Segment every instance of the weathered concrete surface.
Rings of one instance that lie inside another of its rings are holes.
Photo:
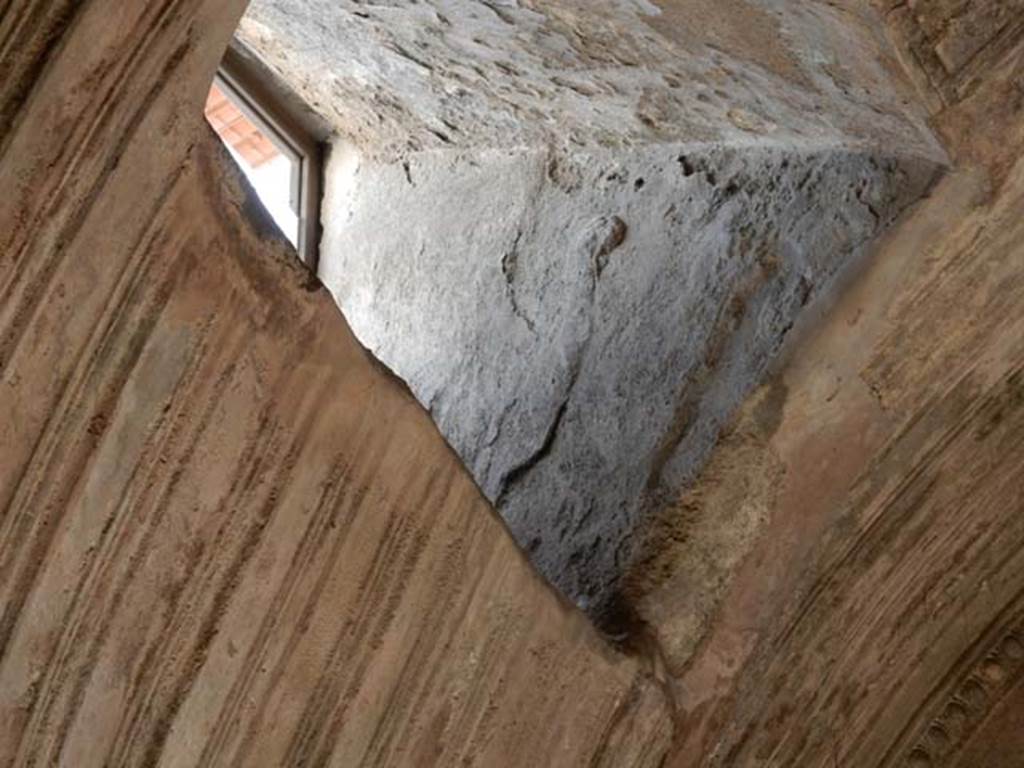
[[[671,730],[660,688],[640,672],[639,663],[609,652],[581,615],[559,600],[534,573],[420,407],[356,342],[327,293],[315,285],[271,226],[201,117],[205,92],[244,3],[185,0],[175,3],[20,1],[0,10],[0,113],[9,129],[0,136],[0,566],[0,766],[18,766],[575,765],[658,765]]]
[[[852,286],[826,321],[806,330],[789,365],[744,405],[694,486],[653,520],[627,581],[630,600],[666,670],[679,716],[679,741],[668,764],[678,766],[893,766],[923,768],[1019,765],[1024,671],[1024,451],[1024,216],[1024,99],[1011,97],[1024,80],[1024,33],[993,56],[980,52],[989,67],[969,94],[938,104],[935,118],[960,166],[884,240],[868,271]],[[950,28],[971,3],[912,3],[917,25]],[[897,25],[894,32],[907,53],[921,40]]]
[[[733,410],[762,378],[794,322],[842,269],[856,265],[876,236],[928,187],[943,156],[891,64],[876,17],[863,8],[838,9],[819,2],[521,2],[485,3],[463,0],[376,4],[341,2],[256,0],[241,25],[240,36],[332,122],[340,137],[328,168],[321,274],[364,344],[408,382],[542,572],[571,598],[607,624],[636,525],[694,476]]]

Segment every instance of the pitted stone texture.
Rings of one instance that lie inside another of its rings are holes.
[[[342,136],[366,153],[392,155],[424,148],[494,148],[552,143],[570,147],[618,148],[655,141],[751,141],[768,135],[776,140],[830,141],[838,137],[869,144],[906,147],[911,138],[923,152],[936,152],[921,114],[909,106],[910,96],[880,50],[884,44],[878,18],[859,5],[841,8],[819,0],[604,0],[444,0],[369,2],[362,0],[254,0],[241,26],[239,36],[331,122]]]
[[[537,150],[417,154],[403,167],[338,155],[328,173],[324,279],[365,344],[408,381],[536,563],[564,592],[599,615],[607,609],[636,523],[647,507],[674,493],[694,475],[733,409],[761,378],[800,312],[845,264],[856,259],[893,216],[921,193],[934,172],[933,164],[824,149],[802,153],[766,146],[741,150],[679,143],[624,153],[559,155]]]

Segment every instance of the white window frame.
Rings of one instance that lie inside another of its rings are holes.
[[[321,181],[323,152],[321,145],[290,112],[284,102],[264,80],[247,59],[232,47],[227,52],[215,77],[215,84],[238,108],[292,163],[289,197],[291,206],[299,217],[297,250],[301,259],[316,274],[318,266],[318,249],[320,234]]]

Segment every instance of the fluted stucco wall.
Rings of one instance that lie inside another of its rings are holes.
[[[357,344],[331,300],[273,229],[201,116],[205,92],[244,4],[198,0],[136,4],[102,0],[85,4],[17,1],[0,11],[1,114],[8,129],[0,139],[0,574],[0,765],[119,765],[658,765],[671,732],[664,697],[637,664],[606,649],[582,616],[560,601],[532,570],[413,397]]]

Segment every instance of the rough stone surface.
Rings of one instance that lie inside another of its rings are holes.
[[[339,135],[327,172],[321,274],[364,344],[408,382],[543,573],[580,605],[607,620],[637,524],[693,477],[734,409],[762,378],[796,319],[842,269],[858,262],[876,236],[928,187],[943,156],[892,70],[871,13],[810,2],[521,2],[332,3],[256,0],[241,25],[241,37],[332,122]]]
[[[853,3],[841,8],[821,0],[607,0],[443,0],[368,2],[357,0],[253,0],[238,32],[243,41],[256,50],[362,153],[393,158],[418,149],[485,149],[543,145],[616,149],[668,140],[750,143],[764,136],[817,143],[837,140],[906,149],[911,136],[922,154],[932,151],[922,113],[908,106],[910,96],[888,56],[882,53],[882,27],[867,7]]]
[[[328,294],[304,271],[202,119],[202,102],[244,3],[202,0],[168,3],[21,1],[0,6],[0,55],[10,79],[0,79],[0,111],[12,132],[0,134],[0,555],[0,766],[297,766],[301,765],[658,766],[672,730],[662,689],[641,670],[641,662],[609,651],[580,612],[563,603],[532,570],[420,406],[355,340]]]
[[[631,532],[645,509],[692,478],[731,412],[763,375],[799,313],[843,265],[857,260],[894,214],[919,195],[935,170],[930,163],[831,150],[798,154],[781,148],[738,149],[674,144],[648,150],[557,159],[545,151],[497,151],[469,156],[420,152],[401,167],[336,156],[328,174],[322,275],[369,349],[405,377],[543,573],[585,608],[609,597],[627,555]]]

